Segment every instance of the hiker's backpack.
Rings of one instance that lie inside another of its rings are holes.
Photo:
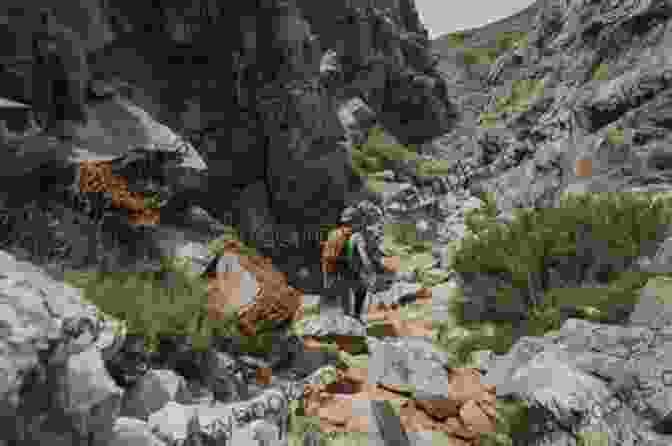
[[[331,233],[328,239],[324,242],[322,242],[321,260],[322,270],[324,272],[336,272],[337,267],[336,265],[337,259],[341,256],[352,255],[352,245],[343,227],[339,227]]]

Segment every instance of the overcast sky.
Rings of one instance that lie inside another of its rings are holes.
[[[533,0],[415,0],[415,4],[423,23],[428,30],[431,38],[435,38],[446,33],[482,26],[488,23],[513,15],[533,3]]]

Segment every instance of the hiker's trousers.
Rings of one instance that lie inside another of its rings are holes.
[[[341,300],[341,306],[345,314],[357,317],[361,316],[369,287],[367,282],[353,272],[337,272],[333,273],[325,273],[325,288],[331,289],[338,288],[339,296]]]

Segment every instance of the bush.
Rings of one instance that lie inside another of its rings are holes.
[[[502,224],[494,221],[495,210],[493,199],[487,199],[482,208],[469,212],[464,220],[468,231],[453,259],[453,267],[457,272],[512,273],[514,286],[523,287],[527,285],[528,272],[540,272],[543,267],[543,259],[553,256],[568,256],[576,254],[576,229],[579,224],[591,224],[595,234],[609,243],[610,254],[637,257],[642,241],[655,239],[660,223],[670,222],[670,212],[665,208],[670,199],[653,200],[651,194],[645,193],[610,193],[606,194],[569,195],[562,198],[559,207],[534,210],[529,209],[517,210],[514,222],[510,224]]]
[[[486,65],[490,65],[495,62],[498,56],[498,50],[494,48],[465,48],[463,51],[463,60],[466,65],[474,65],[479,64]]]
[[[619,127],[611,127],[607,129],[606,135],[606,139],[609,144],[614,145],[621,145],[625,143],[625,133],[623,129]]]
[[[529,416],[530,408],[524,401],[514,400],[502,400],[498,399],[496,403],[496,429],[494,433],[482,434],[480,440],[481,446],[509,446],[513,444],[513,438],[516,438],[516,434],[529,432],[530,425]]]
[[[450,48],[458,48],[463,47],[465,43],[466,35],[464,32],[456,32],[447,35],[447,43]]]
[[[260,255],[257,249],[249,244],[243,243],[239,227],[230,225],[226,225],[223,229],[223,233],[219,237],[208,244],[208,248],[210,255],[215,256],[222,255],[225,251],[226,246],[232,241],[236,241],[239,242],[240,251],[241,255],[256,256]]]
[[[362,177],[381,172],[392,164],[401,162],[414,161],[418,161],[418,155],[410,149],[400,144],[394,144],[386,141],[386,135],[384,129],[377,127],[373,127],[369,132],[366,141],[362,144],[353,148],[352,154],[353,166],[356,173]]]
[[[449,175],[451,165],[449,161],[437,159],[435,160],[422,160],[418,162],[417,172],[419,176],[424,177],[441,176],[445,176]]]
[[[227,324],[235,325],[237,319],[233,307],[229,318],[224,321],[210,321],[207,316],[207,285],[203,279],[191,277],[187,272],[178,267],[176,262],[165,260],[161,272],[121,273],[86,273],[78,274],[66,272],[65,280],[74,286],[82,288],[83,297],[92,303],[103,313],[124,322],[128,334],[143,336],[151,351],[155,349],[160,338],[165,335],[189,335],[196,349],[204,349],[208,347],[210,337],[227,331]],[[160,276],[167,271],[175,272],[177,280],[169,287],[161,286]]]
[[[94,305],[104,314],[115,320],[122,321],[127,333],[143,336],[150,350],[154,349],[163,336],[190,335],[195,349],[200,350],[208,348],[211,336],[237,336],[243,341],[242,349],[249,353],[262,353],[269,350],[272,340],[269,334],[264,334],[263,322],[260,323],[259,335],[254,337],[242,337],[238,330],[238,308],[234,305],[226,311],[221,320],[211,320],[208,316],[208,287],[207,280],[191,273],[185,259],[165,258],[161,260],[161,269],[157,272],[141,272],[133,273],[107,272],[87,273],[65,272],[65,280],[74,286],[82,289],[83,297]],[[209,249],[212,254],[221,254],[225,243],[238,237],[238,229],[228,225],[225,235],[210,243]],[[167,273],[174,273],[177,280],[168,287],[162,284],[162,277]],[[242,245],[242,253],[250,255],[257,252]]]
[[[496,99],[496,111],[500,113],[504,112],[513,113],[523,112],[527,110],[531,99],[542,93],[544,86],[543,80],[531,79],[521,79],[513,82],[510,95],[509,96]]]
[[[515,31],[511,32],[503,32],[498,35],[496,41],[496,47],[499,52],[502,52],[510,50],[516,47],[516,45],[522,45],[526,44],[527,34],[519,31]]]
[[[594,70],[592,74],[592,79],[596,81],[605,81],[609,80],[609,69],[607,64],[601,63]]]
[[[499,114],[506,113],[513,114],[528,111],[531,100],[543,93],[544,84],[544,80],[528,79],[523,79],[514,81],[511,88],[511,93],[507,96],[496,98],[494,112],[482,112],[479,116],[479,126],[486,128],[490,128],[495,127]]]
[[[498,113],[493,113],[484,112],[480,114],[479,119],[478,125],[483,128],[493,128],[496,126]]]

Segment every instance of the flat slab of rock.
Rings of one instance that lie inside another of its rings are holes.
[[[350,336],[366,336],[366,327],[359,321],[351,317],[342,314],[335,313],[331,314],[321,315],[317,318],[303,321],[303,332],[304,336],[320,337],[333,335]]]

